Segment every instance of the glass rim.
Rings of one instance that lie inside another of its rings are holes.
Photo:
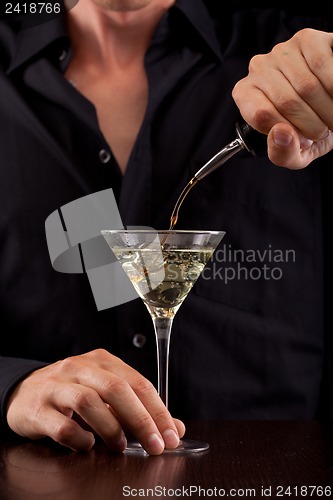
[[[211,230],[213,231],[205,230],[181,230],[173,229],[169,230],[137,229],[139,230],[131,229],[103,229],[100,233],[124,233],[136,233],[145,234],[143,233],[152,234],[193,234],[214,235],[218,235],[225,234],[225,230]]]

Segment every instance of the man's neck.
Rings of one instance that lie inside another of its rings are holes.
[[[120,67],[125,67],[133,62],[143,58],[148,47],[152,36],[160,20],[164,14],[176,0],[158,0],[140,9],[126,12],[119,12],[104,8],[91,0],[81,0],[78,4],[68,12],[68,27],[75,56],[89,64],[97,65],[101,67],[110,68],[110,64]]]

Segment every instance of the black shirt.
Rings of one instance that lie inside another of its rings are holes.
[[[256,53],[265,52],[303,26],[332,31],[325,19],[297,16],[273,9],[246,9],[210,14],[202,0],[178,0],[162,20],[153,38],[145,60],[149,84],[149,100],[146,115],[123,177],[106,141],[99,129],[95,109],[62,75],[71,57],[70,41],[62,18],[27,29],[19,29],[15,23],[0,23],[0,205],[0,304],[1,318],[0,361],[0,400],[4,427],[6,397],[15,383],[32,370],[52,361],[100,347],[110,350],[156,382],[156,348],[151,319],[140,298],[117,308],[97,312],[86,276],[56,273],[51,266],[46,243],[44,225],[49,214],[72,200],[108,188],[113,187],[124,224],[167,228],[173,206],[182,188],[198,169],[222,147],[235,138],[235,123],[240,117],[230,94],[234,84],[246,74],[250,57]],[[191,229],[222,229],[227,233],[213,259],[177,313],[171,338],[170,383],[170,409],[177,417],[220,418],[312,418],[317,414],[324,377],[324,352],[331,354],[325,346],[324,331],[322,177],[325,165],[332,161],[331,153],[301,171],[291,171],[272,165],[264,154],[253,157],[244,151],[238,154],[195,187],[182,207],[177,227]]]

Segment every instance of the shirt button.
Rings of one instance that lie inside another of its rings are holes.
[[[111,158],[111,156],[110,152],[105,149],[101,149],[99,152],[99,159],[101,163],[105,164],[109,162]]]
[[[133,345],[136,347],[141,349],[145,345],[146,341],[147,340],[145,335],[141,334],[135,334],[133,338]]]
[[[60,62],[64,61],[65,57],[66,59],[67,54],[67,50],[63,49],[58,58]]]

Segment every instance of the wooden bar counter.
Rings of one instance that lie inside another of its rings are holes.
[[[102,442],[97,442],[91,451],[86,453],[76,453],[61,447],[47,439],[33,442],[18,438],[0,438],[0,500],[115,500],[127,498],[262,498],[333,498],[333,424],[324,424],[317,421],[304,422],[248,421],[187,421],[187,437],[210,442],[210,449],[205,452],[186,455],[137,456],[128,454],[111,454]]]

